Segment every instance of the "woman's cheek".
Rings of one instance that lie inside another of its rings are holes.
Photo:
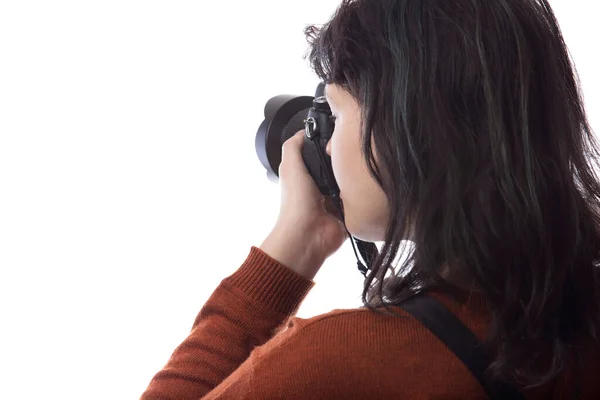
[[[334,177],[341,191],[343,189],[341,188],[343,177],[341,165],[342,159],[339,146],[334,135],[331,140],[331,160]]]

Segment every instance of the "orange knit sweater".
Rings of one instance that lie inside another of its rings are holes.
[[[257,248],[252,246],[247,259],[237,271],[222,281],[198,314],[190,334],[174,352],[165,367],[154,376],[140,400],[286,399],[487,399],[483,390],[465,366],[429,331],[399,307],[393,309],[408,318],[379,315],[367,309],[339,309],[308,319],[297,318],[294,314],[314,283],[282,265]],[[484,337],[489,318],[489,311],[482,296],[471,292],[463,303],[439,292],[430,292],[464,322],[480,340]],[[528,399],[568,399],[571,393],[573,374],[568,373],[550,384],[525,392]],[[600,364],[598,357],[585,361],[581,399],[600,399]]]

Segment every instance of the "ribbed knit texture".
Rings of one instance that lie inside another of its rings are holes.
[[[487,399],[482,388],[464,365],[432,334],[417,321],[399,308],[393,308],[406,318],[379,315],[367,309],[339,309],[308,319],[295,317],[298,308],[314,283],[281,264],[256,247],[252,247],[246,260],[236,272],[222,281],[199,312],[189,336],[175,350],[167,364],[154,377],[140,400],[284,399]],[[440,292],[428,292],[444,304],[471,329],[480,340],[484,338],[489,321],[489,310],[482,295],[470,292],[460,300]],[[570,394],[572,375],[567,373],[557,381],[526,393],[527,399],[567,399]],[[600,363],[597,356],[590,357],[583,368],[583,399],[600,399]]]

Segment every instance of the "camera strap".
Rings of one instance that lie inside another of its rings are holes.
[[[484,351],[482,346],[474,334],[463,324],[461,320],[457,317],[435,298],[420,293],[403,301],[399,306],[416,318],[453,352],[468,368],[484,389],[490,399],[495,400],[525,400],[524,396],[512,385],[491,383],[486,377],[485,372],[490,363],[490,359]]]

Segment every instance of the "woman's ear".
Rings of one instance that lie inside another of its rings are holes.
[[[327,142],[326,148],[326,152],[331,158],[331,139]]]

